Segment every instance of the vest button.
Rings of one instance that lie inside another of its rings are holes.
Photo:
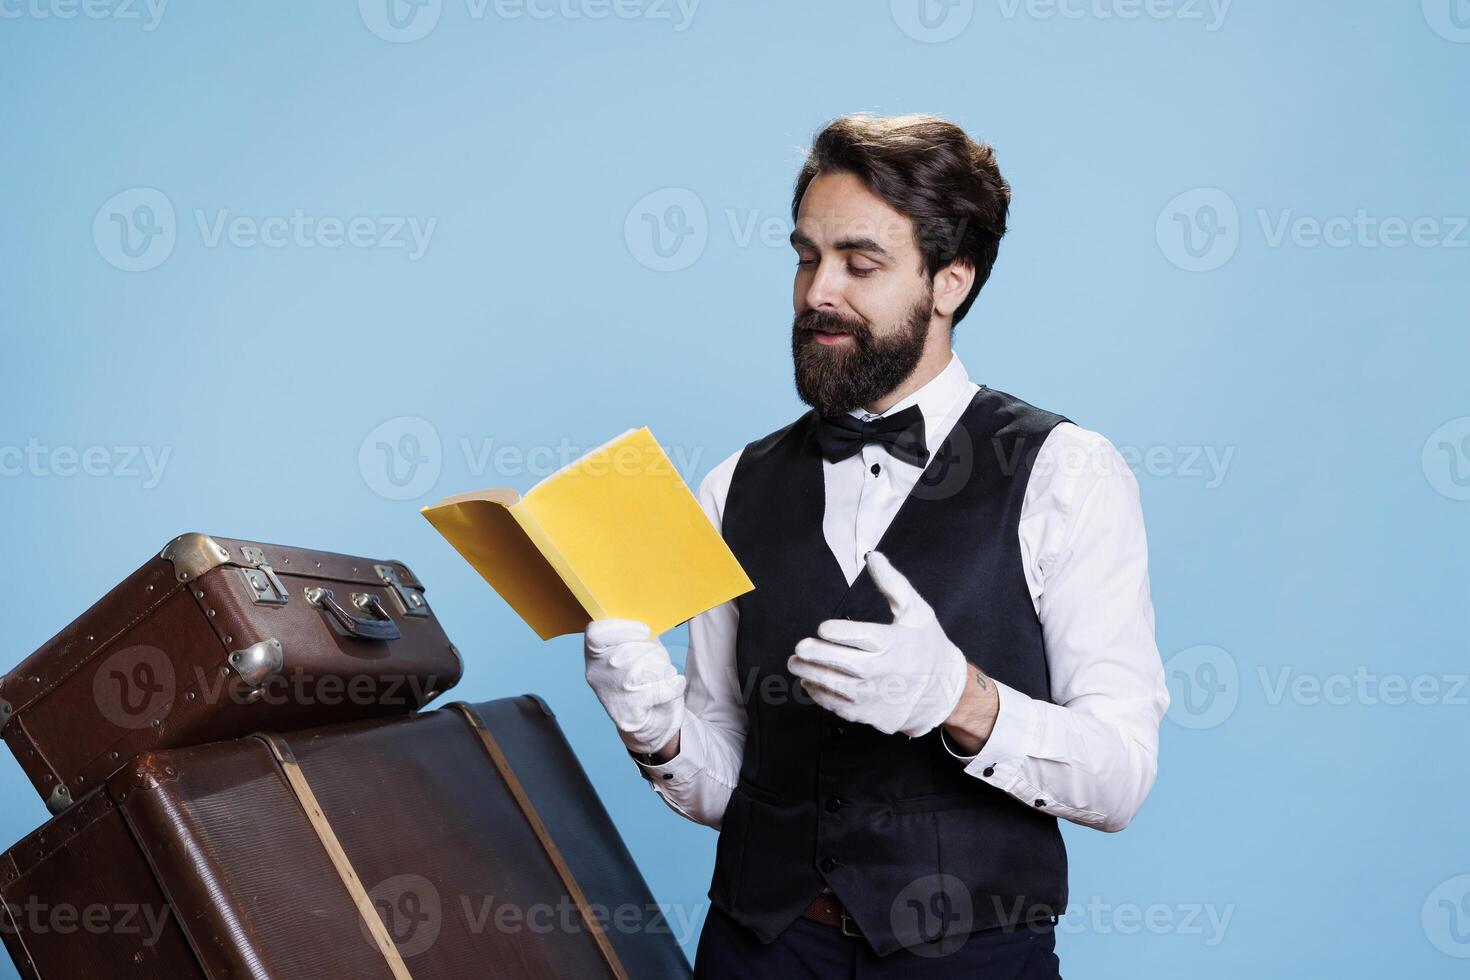
[[[983,774],[985,777],[989,777],[993,776],[994,772],[994,766],[988,766],[983,770]]]
[[[836,812],[844,805],[844,801],[840,798],[834,796],[827,799],[825,803],[825,807],[828,812]]]
[[[821,859],[820,864],[820,869],[824,872],[831,872],[837,866],[838,862],[835,858],[828,856]]]
[[[828,732],[831,737],[840,737],[845,734],[845,728],[841,725],[834,724],[834,725],[829,726]]]

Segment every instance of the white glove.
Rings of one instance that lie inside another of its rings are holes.
[[[899,731],[912,738],[925,734],[947,720],[958,703],[968,676],[968,661],[943,631],[931,606],[914,589],[910,582],[878,551],[869,552],[867,567],[873,582],[888,601],[895,617],[892,625],[832,618],[819,624],[817,636],[800,640],[787,665],[818,704],[850,721],[868,724],[889,735]]]
[[[651,635],[649,625],[634,620],[600,619],[589,623],[585,632],[584,656],[587,680],[616,726],[625,745],[635,753],[652,753],[665,745],[680,731],[684,712],[685,677],[679,673],[662,643]]]

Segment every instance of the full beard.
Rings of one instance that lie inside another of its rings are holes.
[[[843,414],[875,402],[899,386],[913,371],[922,355],[932,312],[932,286],[906,314],[896,330],[879,338],[868,324],[815,309],[805,311],[793,320],[792,349],[797,393],[801,400],[825,415]],[[812,334],[816,327],[850,334],[852,341],[829,346],[817,341]]]

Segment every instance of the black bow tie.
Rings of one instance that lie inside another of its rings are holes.
[[[835,462],[859,452],[864,444],[871,442],[882,442],[890,454],[920,467],[924,466],[929,456],[926,445],[923,415],[918,405],[913,405],[897,413],[864,422],[846,413],[832,416],[823,416],[818,420],[817,441],[822,454],[828,461]]]

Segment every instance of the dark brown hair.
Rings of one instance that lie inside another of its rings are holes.
[[[796,221],[800,203],[811,181],[821,172],[847,172],[859,178],[876,195],[911,220],[929,278],[955,259],[968,261],[976,271],[972,288],[952,317],[956,325],[966,314],[991,272],[1006,225],[1011,189],[1000,173],[992,148],[975,142],[959,127],[934,115],[918,114],[884,117],[859,112],[833,120],[815,136],[798,177],[792,200],[792,222]]]

